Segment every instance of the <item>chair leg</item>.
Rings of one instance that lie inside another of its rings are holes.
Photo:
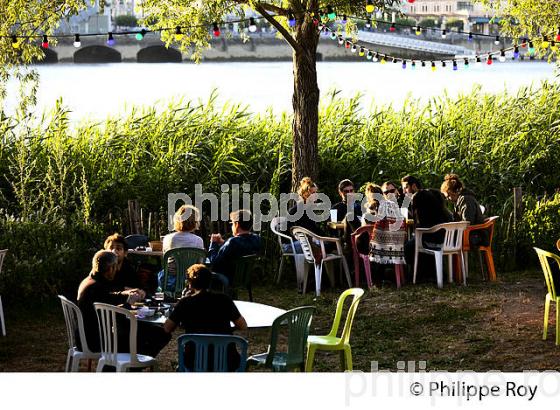
[[[316,292],[316,296],[319,297],[320,296],[321,282],[322,269],[323,265],[321,261],[321,264],[317,265],[318,264],[314,264],[315,272],[315,280]]]
[[[488,277],[489,281],[496,281],[496,275],[494,263],[493,259],[493,255],[490,247],[485,252],[485,256],[488,274]]]
[[[350,345],[348,345],[344,347],[344,353],[346,365],[346,369],[345,370],[349,371],[353,371],[352,354]]]
[[[352,283],[349,268],[346,259],[343,255],[341,259],[342,269],[343,269],[348,283],[348,287],[350,288],[352,287]]]
[[[394,267],[397,290],[401,288],[401,284],[402,270],[403,268],[401,264],[395,264]]]
[[[558,304],[558,299],[557,299],[555,304],[556,312],[556,340],[555,344],[558,345],[560,345],[560,311]]]
[[[469,254],[468,251],[463,251],[464,268],[463,275],[463,280],[466,285],[466,281],[469,271],[469,265],[468,258]]]
[[[303,254],[298,254],[294,255],[294,263],[296,271],[296,278],[298,289],[298,290],[304,288],[304,281],[306,282],[307,278],[306,271],[306,263]]]
[[[448,258],[448,281],[449,283],[453,283],[453,254],[449,254],[447,260]]]
[[[465,261],[465,256],[462,251],[459,254],[460,261],[460,265],[463,273],[462,276],[463,285],[465,286],[467,285],[466,281],[467,277],[467,271]]]
[[[434,254],[436,266],[437,284],[438,288],[443,288],[443,253],[439,252],[434,253]]]
[[[339,353],[340,367],[342,369],[340,370],[344,372],[346,368],[345,354],[345,350],[340,350]]]
[[[73,356],[72,355],[72,349],[69,349],[67,356],[67,358],[65,368],[65,372],[70,372],[71,368],[72,360]]]
[[[371,269],[371,264],[368,258],[367,258],[362,259],[362,260],[364,264],[364,270],[366,278],[366,280],[368,288],[370,288],[374,285],[372,284]],[[356,284],[357,288],[358,286],[358,281]]]
[[[355,285],[357,287],[359,287],[360,279],[360,267],[359,260],[362,259],[358,256],[356,251],[354,249],[353,254],[354,267]]]
[[[316,348],[316,345],[312,344],[308,344],[308,349],[305,367],[305,372],[312,372],[313,366],[314,357]]]
[[[5,319],[3,309],[2,301],[0,295],[0,318],[1,326],[2,336],[6,336]]]
[[[283,269],[284,261],[284,256],[281,256],[278,273],[277,275],[276,282],[278,285],[280,282],[280,281]],[[297,265],[296,268],[297,270]]]
[[[547,336],[548,328],[549,315],[550,305],[550,296],[551,295],[547,294],[545,300],[544,320],[543,333],[543,340],[546,340]]]
[[[414,260],[413,281],[413,284],[417,283],[416,282],[417,269],[418,265],[419,252],[416,249],[415,253]]]
[[[477,250],[481,272],[481,275],[483,280],[486,280],[486,275],[484,269],[482,256],[482,252],[479,250]]]
[[[72,366],[71,371],[74,372],[79,372],[79,370],[80,360],[78,360],[75,358],[73,358],[72,362]]]
[[[309,268],[309,264],[304,261],[303,264],[303,294],[307,293],[306,292],[307,282]]]
[[[96,369],[96,372],[102,372],[105,364],[105,360],[102,358],[100,358],[98,362],[98,365]]]

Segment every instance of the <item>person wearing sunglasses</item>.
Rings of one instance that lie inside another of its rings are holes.
[[[354,195],[355,191],[353,182],[348,179],[343,179],[338,185],[338,192],[341,198],[341,201],[333,205],[331,209],[337,211],[337,222],[342,222],[345,218],[348,222],[356,224],[356,228],[360,226],[360,222],[358,217],[362,216],[361,203],[356,201]]]

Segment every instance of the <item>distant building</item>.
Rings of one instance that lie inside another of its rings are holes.
[[[420,21],[427,18],[432,18],[437,20],[439,25],[446,21],[459,20],[463,22],[463,29],[467,31],[471,30],[488,34],[496,30],[495,24],[489,24],[492,16],[485,7],[476,2],[467,0],[417,0],[412,3],[404,2],[402,6],[402,11],[410,18]]]
[[[96,33],[102,33],[110,31],[111,25],[110,8],[106,6],[104,10],[100,10],[99,4],[99,0],[96,0],[94,4],[81,11],[78,15],[72,16],[61,21],[60,25],[57,30],[58,33],[69,34],[77,33],[81,34]]]

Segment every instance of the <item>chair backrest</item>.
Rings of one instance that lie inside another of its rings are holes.
[[[288,338],[286,365],[288,368],[302,365],[305,361],[305,356],[310,325],[316,307],[305,306],[293,309],[281,315],[274,320],[271,331],[271,341],[265,365],[270,368],[272,368],[274,357],[277,351],[278,338],[283,325],[287,326]]]
[[[80,338],[81,351],[85,353],[92,353],[88,346],[85,334],[82,312],[77,305],[72,302],[62,295],[58,295],[59,300],[60,299],[65,319],[68,342],[70,348],[77,348],[77,344],[76,335]]]
[[[206,253],[203,249],[186,247],[187,248],[176,248],[166,251],[163,257],[163,261],[164,277],[162,285],[163,291],[172,293],[175,296],[179,296],[185,287],[185,277],[187,269],[194,264],[203,263],[206,257]],[[175,284],[175,289],[167,289],[168,278],[169,274],[169,267],[170,263],[174,264],[176,277]]]
[[[255,263],[258,257],[258,254],[252,254],[250,255],[242,256],[234,260],[235,265],[234,276],[233,282],[234,286],[251,286],[252,280],[252,274],[254,269]]]
[[[293,240],[289,236],[283,233],[280,229],[281,226],[286,226],[287,228],[287,218],[285,217],[279,217],[279,216],[273,218],[270,224],[271,230],[276,235],[281,249],[283,248],[282,237],[287,238],[285,239]],[[295,252],[294,248],[291,252]]]
[[[559,251],[560,251],[560,239],[558,239],[556,243],[556,246]]]
[[[178,372],[188,372],[189,370],[186,365],[185,360],[185,345],[189,342],[194,343],[194,357],[193,372],[205,372],[209,371],[209,347],[213,346],[212,372],[228,372],[228,361],[229,345],[234,344],[240,351],[240,362],[239,367],[234,371],[239,372],[244,372],[246,367],[248,342],[243,338],[238,336],[214,334],[184,334],[177,339],[178,345]]]
[[[8,249],[3,249],[5,250],[0,250],[0,273],[2,272],[2,268],[4,260],[5,257],[8,251]]]
[[[357,248],[357,239],[362,233],[367,232],[370,238],[372,234],[374,227],[373,223],[368,225],[362,226],[355,230],[351,235],[351,241],[353,252],[355,252],[355,254],[359,254],[359,252]],[[369,244],[369,239],[368,242]]]
[[[211,282],[210,287],[211,290],[215,291],[219,291],[220,293],[229,294],[229,281],[226,276],[220,273],[218,273],[212,272]]]
[[[126,242],[129,249],[134,249],[141,246],[147,247],[149,243],[148,242],[148,238],[146,235],[136,234],[132,234],[134,235],[129,235],[125,237]]]
[[[429,230],[435,232],[441,229],[445,229],[445,237],[442,246],[441,250],[445,252],[447,251],[450,252],[457,251],[462,249],[463,235],[465,230],[470,223],[467,221],[463,221],[459,222],[454,222],[439,224],[434,226]]]
[[[533,247],[537,254],[545,277],[545,281],[547,286],[548,292],[554,300],[557,296],[551,268],[549,262],[548,258],[555,260],[558,265],[559,270],[560,268],[560,256],[550,252],[548,252],[536,247]]]
[[[131,363],[138,363],[137,352],[137,318],[126,309],[108,304],[95,302],[94,305],[98,319],[101,351],[102,356],[108,365],[117,365],[118,343],[118,325],[117,316],[122,315],[130,321],[129,334],[129,345],[130,359]],[[121,327],[121,332],[124,330]]]
[[[312,263],[317,263],[313,250],[311,243],[310,238],[313,238],[314,234],[306,229],[296,226],[292,228],[292,233],[295,238],[299,241],[303,252],[304,258],[308,261]]]
[[[337,303],[335,316],[331,330],[327,336],[336,337],[341,320],[341,318],[343,311],[344,303],[347,297],[353,296],[353,299],[347,313],[346,319],[343,330],[341,334],[341,342],[345,343],[349,342],[352,325],[359,302],[364,294],[364,290],[360,288],[350,288],[343,292],[340,296]]]
[[[484,223],[482,225],[486,226],[489,233],[488,238],[489,240],[488,243],[490,247],[492,245],[493,233],[494,233],[495,221],[500,217],[498,216],[491,216],[493,217],[486,218]]]

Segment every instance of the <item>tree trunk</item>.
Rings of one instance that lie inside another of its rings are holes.
[[[293,52],[294,91],[292,101],[294,114],[293,125],[292,172],[292,191],[296,190],[301,179],[306,176],[316,179],[318,175],[318,118],[319,90],[317,82],[316,59],[316,54],[319,37],[317,28],[310,17],[306,16],[305,20],[297,25],[295,35],[295,39],[301,47]]]

